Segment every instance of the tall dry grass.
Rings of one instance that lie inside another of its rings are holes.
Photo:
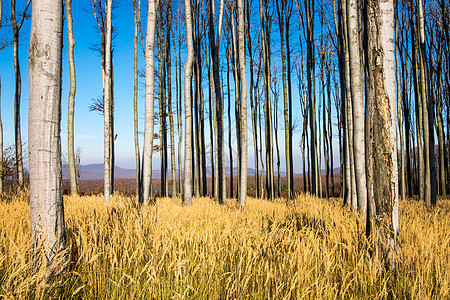
[[[100,197],[65,197],[66,221],[70,260],[64,278],[47,288],[40,287],[38,276],[32,274],[30,260],[29,211],[26,193],[19,193],[13,200],[0,202],[0,298],[30,298],[137,299],[197,298],[204,299],[272,299],[398,298],[425,299],[450,297],[450,200],[440,201],[433,211],[415,201],[401,201],[400,206],[400,248],[398,254],[399,265],[397,279],[385,272],[375,250],[366,239],[358,217],[342,206],[339,200],[324,200],[302,195],[289,205],[280,200],[273,203],[260,200],[248,199],[246,211],[241,211],[232,204],[221,206],[207,198],[194,199],[193,208],[182,207],[179,199],[158,199],[156,205],[137,210],[132,199],[115,195],[109,205]]]

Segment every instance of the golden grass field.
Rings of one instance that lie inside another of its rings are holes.
[[[192,208],[182,207],[180,199],[158,199],[155,205],[136,210],[133,198],[115,195],[110,204],[106,204],[101,196],[71,198],[65,195],[65,213],[70,255],[69,265],[62,280],[43,290],[36,276],[31,274],[30,251],[29,207],[26,193],[22,192],[9,201],[0,201],[0,298],[155,299],[354,299],[383,299],[387,298],[410,299],[448,299],[450,295],[450,200],[439,201],[436,209],[429,209],[421,203],[411,200],[400,202],[400,247],[398,253],[398,275],[395,279],[390,273],[385,271],[367,240],[358,217],[347,208],[343,208],[340,199],[326,200],[302,195],[288,205],[282,200],[271,202],[249,198],[245,211],[240,211],[232,200],[224,207],[207,198],[194,199]]]

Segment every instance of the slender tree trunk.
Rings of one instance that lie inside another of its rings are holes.
[[[145,47],[145,71],[146,75],[145,80],[145,101],[144,146],[143,151],[142,174],[143,178],[142,185],[141,203],[148,205],[150,200],[152,185],[152,164],[153,146],[154,124],[154,56],[155,40],[156,18],[157,20],[156,11],[159,0],[148,0],[148,6],[147,27]]]
[[[133,103],[134,107],[134,135],[135,151],[136,173],[136,197],[139,198],[140,188],[140,155],[138,125],[138,37],[140,22],[140,0],[133,0],[134,8],[134,68],[134,99]]]
[[[398,176],[397,153],[396,116],[395,75],[395,44],[393,4],[393,0],[388,0],[381,3],[374,0],[366,0],[364,6],[366,10],[365,17],[366,39],[367,43],[366,52],[367,79],[366,86],[366,118],[370,118],[370,129],[374,133],[369,140],[368,164],[373,180],[369,182],[374,186],[368,189],[374,193],[369,195],[369,199],[374,205],[376,210],[372,211],[372,205],[368,205],[370,219],[367,233],[372,234],[372,223],[380,228],[384,244],[382,256],[388,258],[388,263],[394,272],[396,271],[395,259],[396,243],[399,231],[398,224]]]
[[[280,161],[280,155],[278,139],[278,102],[279,98],[278,89],[276,69],[274,67],[274,74],[272,80],[272,92],[274,100],[274,126],[275,142],[275,146],[277,158],[277,197],[279,198],[281,197],[280,166],[281,162]]]
[[[285,1],[276,1],[276,5],[278,16],[278,22],[280,34],[280,46],[282,66],[282,75],[283,93],[284,107],[283,114],[284,112],[285,130],[285,160],[286,164],[287,186],[287,200],[291,199],[291,179],[292,181],[291,172],[291,151],[290,147],[291,143],[290,139],[291,137],[290,131],[291,129],[289,116],[290,116],[288,96],[287,74],[291,70],[287,70],[286,61],[285,42],[287,37],[285,37],[286,33],[285,31],[286,27],[285,25],[286,5]]]
[[[179,193],[182,194],[183,192],[182,185],[183,187],[182,180],[182,164],[181,160],[182,154],[183,129],[182,108],[182,96],[181,73],[181,25],[181,21],[178,25],[178,67],[178,101],[178,105],[177,109],[178,113],[179,131],[178,151],[179,159],[178,157],[179,171]]]
[[[54,263],[55,256],[66,248],[67,244],[64,220],[64,207],[61,188],[62,184],[61,157],[61,98],[63,19],[63,0],[34,0],[32,11],[32,20],[29,53],[29,126],[28,130],[29,146],[30,203],[31,232],[33,252],[33,269],[36,274],[43,265],[47,266],[44,281],[50,280],[60,272],[61,268]],[[46,49],[45,53],[41,49]]]
[[[266,189],[265,198],[274,201],[274,182],[273,159],[273,137],[271,105],[270,90],[271,67],[270,66],[270,40],[271,22],[268,12],[268,0],[260,0],[260,5],[261,35],[263,57],[264,91],[265,100],[264,103],[265,125],[266,145],[265,144],[266,152],[266,163],[267,167],[266,176]]]
[[[19,60],[19,38],[20,30],[23,24],[24,19],[27,12],[30,1],[28,1],[18,25],[17,23],[15,7],[16,7],[15,0],[11,0],[11,17],[10,21],[13,32],[13,59],[15,74],[15,85],[14,108],[14,120],[15,140],[16,162],[16,174],[19,186],[23,188],[24,182],[23,165],[22,142],[21,136],[20,113],[21,91],[21,74]]]
[[[425,202],[430,205],[436,205],[436,193],[437,191],[435,162],[434,127],[434,109],[428,89],[428,71],[426,65],[427,56],[425,42],[425,35],[422,0],[418,0],[417,4],[418,32],[420,45],[419,49],[420,71],[420,87],[422,103],[423,117],[424,142],[425,168]]]
[[[358,9],[356,0],[347,0],[347,21],[348,43],[350,66],[351,97],[352,101],[353,141],[352,145],[353,149],[357,198],[358,209],[364,219],[366,214],[367,200],[366,171],[365,164],[365,149],[364,114],[363,87],[361,70],[360,49],[358,23],[357,15]]]
[[[113,138],[111,135],[111,90],[112,92],[111,83],[111,68],[112,64],[111,53],[112,31],[112,26],[111,22],[112,18],[112,0],[106,0],[106,35],[105,58],[105,75],[103,79],[104,83],[103,85],[104,89],[104,128],[104,196],[107,202],[109,202],[110,194],[112,193],[111,186],[111,148],[111,142]]]
[[[185,99],[185,148],[184,171],[184,187],[183,204],[189,207],[192,206],[192,202],[191,197],[192,197],[191,184],[191,157],[192,145],[191,143],[192,131],[191,87],[193,58],[193,40],[191,7],[190,0],[185,0],[185,2],[186,35],[187,55],[186,63],[184,67]]]
[[[395,34],[396,40],[395,38],[396,43],[395,54],[396,77],[397,91],[397,113],[399,134],[400,142],[401,158],[400,162],[401,166],[400,168],[401,174],[401,199],[404,200],[406,199],[406,183],[405,160],[405,152],[403,143],[404,139],[402,119],[402,110],[401,101],[402,103],[400,83],[399,68],[400,68],[398,56],[398,39],[399,34],[398,30],[398,11],[397,2],[395,2],[395,16],[396,14],[395,23]]]
[[[167,98],[168,106],[168,110],[170,129],[170,139],[171,161],[171,173],[172,185],[171,196],[176,198],[176,177],[175,154],[175,132],[173,115],[172,104],[172,73],[171,60],[172,62],[171,53],[171,39],[172,15],[171,2],[168,2],[167,16],[166,41],[166,66],[168,99]]]
[[[289,152],[289,169],[290,185],[289,189],[290,197],[294,197],[294,182],[293,159],[293,147],[292,142],[293,138],[292,117],[292,92],[291,69],[291,51],[289,38],[290,36],[290,18],[292,14],[293,2],[290,0],[288,0],[286,4],[285,23],[286,28],[285,36],[286,52],[287,74],[287,81],[288,103],[288,117],[289,129],[288,133],[289,137],[289,150],[286,152]]]
[[[216,39],[214,23],[214,12],[210,1],[210,17],[209,21],[210,35],[210,43],[212,59],[213,73],[214,84],[216,104],[217,134],[217,145],[218,151],[217,155],[218,159],[218,176],[219,184],[218,189],[219,203],[225,204],[226,200],[226,181],[225,166],[224,143],[223,120],[223,97],[222,88],[220,80],[219,55],[221,23],[221,16],[223,8],[223,4],[221,0],[219,22],[219,28],[217,36],[217,41]]]
[[[75,96],[76,90],[76,79],[74,57],[74,51],[75,41],[73,35],[73,23],[71,6],[72,4],[72,0],[66,0],[67,29],[68,33],[68,39],[69,47],[68,49],[70,77],[70,88],[68,106],[68,155],[69,173],[71,192],[71,196],[76,196],[78,192],[77,180],[75,164],[74,141],[74,123],[73,125],[74,117]]]
[[[227,71],[226,75],[227,81],[227,86],[228,108],[228,137],[229,155],[230,183],[230,198],[233,198],[234,193],[233,186],[234,186],[233,179],[233,157],[232,140],[231,119],[231,101],[230,80],[229,72],[230,68],[230,55],[229,51],[228,42],[227,43],[226,49],[227,67]]]
[[[425,183],[424,168],[425,168],[424,164],[423,139],[422,141],[423,130],[422,103],[421,95],[419,91],[420,89],[418,75],[417,54],[416,43],[418,36],[416,32],[416,28],[414,24],[414,18],[412,6],[412,2],[409,2],[410,18],[411,41],[412,55],[412,65],[414,84],[415,107],[416,113],[416,128],[418,159],[417,163],[418,167],[418,174],[417,179],[418,185],[419,199],[423,200],[424,198],[425,189],[424,185]]]
[[[312,194],[319,196],[319,172],[317,148],[316,114],[315,113],[315,60],[314,31],[314,12],[315,14],[314,6],[315,0],[305,0],[306,19],[307,25],[307,68],[308,90],[309,113],[310,127],[310,138],[311,150],[310,155],[312,175],[311,188]]]
[[[247,126],[247,84],[246,73],[245,50],[245,30],[244,7],[243,0],[237,0],[238,8],[238,39],[239,59],[239,63],[241,86],[240,92],[241,94],[240,98],[241,102],[240,109],[241,117],[240,115],[241,135],[240,145],[241,149],[241,155],[240,159],[241,163],[240,187],[239,189],[240,193],[239,198],[240,207],[243,208],[245,207],[247,192],[247,172],[248,152],[247,145],[248,147]]]

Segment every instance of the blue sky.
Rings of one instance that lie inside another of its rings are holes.
[[[88,110],[91,99],[101,96],[102,90],[101,67],[101,59],[98,53],[94,52],[89,48],[99,40],[90,0],[78,0],[73,2],[74,36],[76,41],[75,50],[75,58],[77,77],[77,88],[75,110],[75,146],[82,149],[81,164],[103,163],[103,116]],[[115,17],[113,23],[117,30],[117,38],[115,42],[114,60],[115,84],[115,130],[118,135],[116,142],[116,165],[125,168],[134,168],[133,103],[133,35],[134,31],[133,14],[133,9],[130,1],[122,0],[114,12]],[[14,71],[12,57],[12,46],[0,51],[0,74],[2,82],[1,103],[5,146],[13,145],[14,140],[13,121]],[[27,143],[28,119],[28,52],[30,25],[30,20],[26,20],[22,28],[19,52],[22,78],[21,116],[22,136],[23,142]],[[62,143],[63,151],[67,150],[67,103],[69,87],[69,78],[67,54],[66,46],[63,50],[62,130]],[[294,156],[294,172],[301,173],[301,155],[299,147],[300,133],[295,131],[293,144]],[[296,77],[293,72],[293,119],[300,123],[302,122],[299,108],[298,93]],[[248,103],[249,168],[254,167],[254,159],[250,110]],[[143,115],[144,111],[143,86],[139,86],[139,113],[140,131],[143,131]],[[279,56],[278,33],[278,27],[274,22],[272,51]],[[334,137],[333,145],[335,152],[335,167],[339,165],[337,127],[333,127]],[[282,99],[282,93],[280,89],[279,110],[279,128],[283,130]],[[293,44],[298,44],[298,33],[297,24],[291,26]],[[280,156],[284,158],[284,132],[279,132],[280,142]],[[26,4],[26,0],[17,0],[16,11],[21,12]],[[5,27],[0,30],[0,36],[11,36],[10,28]],[[9,3],[3,3],[3,15],[10,14]],[[155,169],[159,168],[159,153],[154,158]],[[206,140],[209,141],[209,124],[206,120]],[[142,50],[139,50],[139,65],[143,66]],[[228,133],[228,120],[225,115],[225,129]],[[68,45],[65,27],[64,45]],[[234,88],[232,90],[232,107],[234,107]],[[175,89],[175,76],[173,75],[173,89]],[[252,21],[259,22],[256,14]],[[284,170],[284,159],[281,163],[281,169]],[[228,148],[226,143],[226,155],[228,159]],[[208,83],[204,80],[204,89]],[[281,88],[281,77],[278,84]],[[225,100],[225,110],[228,104]],[[206,99],[208,94],[205,89]],[[334,116],[333,122],[337,123]],[[141,134],[141,146],[143,137]]]

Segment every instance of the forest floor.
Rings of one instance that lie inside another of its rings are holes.
[[[7,201],[0,200],[0,298],[155,299],[181,298],[188,299],[281,299],[392,298],[429,299],[450,298],[450,200],[441,200],[433,210],[414,200],[400,201],[400,232],[397,256],[398,268],[397,277],[385,271],[377,249],[365,236],[364,226],[357,215],[342,205],[340,199],[321,199],[303,195],[288,203],[281,199],[271,202],[249,198],[244,212],[240,210],[233,199],[224,207],[207,198],[193,198],[193,208],[182,207],[180,199],[161,198],[153,205],[137,209],[135,199],[115,194],[108,205],[101,196],[64,197],[69,260],[65,264],[66,271],[62,279],[45,288],[40,284],[39,275],[31,273],[30,230],[28,196],[26,192],[20,192]]]

